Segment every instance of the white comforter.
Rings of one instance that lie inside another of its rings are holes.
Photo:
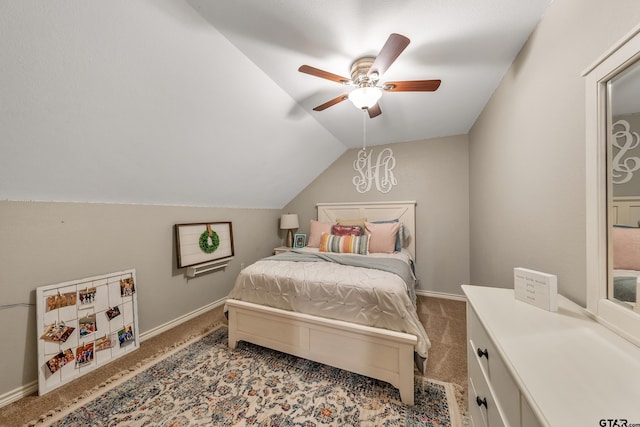
[[[425,359],[431,344],[423,327],[418,318],[415,305],[410,296],[414,294],[413,283],[406,284],[397,274],[370,268],[355,267],[328,262],[308,262],[269,260],[264,259],[256,262],[241,271],[228,298],[246,301],[278,308],[412,334],[417,337],[416,353]],[[366,255],[370,257],[384,256],[397,258],[409,263],[411,259],[403,253]],[[348,257],[362,257],[365,255],[344,255]],[[318,251],[306,247],[305,251]]]

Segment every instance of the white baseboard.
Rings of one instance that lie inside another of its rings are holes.
[[[226,297],[193,311],[157,327],[140,334],[140,340],[141,342],[160,334],[206,312],[216,308],[224,304],[226,300]],[[25,397],[29,396],[38,391],[38,381],[36,380],[1,395],[0,396],[0,408],[12,403]]]
[[[1,408],[22,398],[30,395],[38,391],[38,382],[39,381],[35,380],[31,382],[16,389],[0,395],[0,408]]]
[[[462,301],[467,301],[466,296],[454,294],[432,291],[417,289],[415,289],[416,295],[423,296],[438,298],[448,299]]]
[[[140,334],[140,341],[143,342],[146,340],[158,335],[171,329],[206,312],[216,308],[224,304],[226,300],[226,297],[223,298],[184,315],[166,323],[150,330]]]

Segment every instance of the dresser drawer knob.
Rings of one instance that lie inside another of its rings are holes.
[[[476,402],[478,406],[484,406],[486,410],[487,409],[488,409],[487,405],[487,401],[486,398],[482,398],[482,399],[478,396],[476,396]]]
[[[485,357],[488,359],[488,350],[486,349],[484,349],[484,351],[479,348],[477,348],[477,354],[480,358],[484,356]]]

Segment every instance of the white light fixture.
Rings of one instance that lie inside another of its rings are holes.
[[[286,247],[293,247],[293,236],[292,229],[297,229],[299,226],[298,214],[282,214],[280,221],[280,229],[284,229],[288,230],[287,235]]]
[[[360,87],[350,92],[348,96],[349,100],[359,109],[366,109],[371,107],[375,105],[382,96],[382,92],[380,88],[374,86],[372,87],[367,86],[363,87]]]

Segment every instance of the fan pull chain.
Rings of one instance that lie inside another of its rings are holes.
[[[363,151],[366,151],[366,135],[367,111],[366,109],[362,109],[363,113]]]

